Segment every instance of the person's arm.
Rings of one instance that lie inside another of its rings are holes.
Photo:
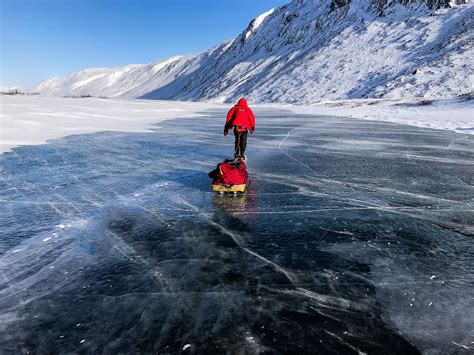
[[[226,118],[226,121],[224,129],[224,135],[225,137],[228,133],[230,122],[234,113],[235,109],[235,107],[232,107],[229,111]]]
[[[252,135],[255,129],[255,117],[252,110],[249,107],[248,112],[248,118],[251,129],[250,130]]]

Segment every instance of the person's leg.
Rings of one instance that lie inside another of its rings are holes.
[[[248,131],[246,130],[240,132],[240,156],[243,157],[245,152],[247,141],[247,139]]]
[[[235,142],[234,149],[234,157],[238,155],[239,153],[238,151],[240,147],[240,140],[239,133],[236,127],[234,127]]]

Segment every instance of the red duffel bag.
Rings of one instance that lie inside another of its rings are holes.
[[[218,164],[216,169],[209,173],[209,177],[213,178],[212,184],[231,185],[243,185],[247,183],[248,178],[248,174],[245,163],[241,162],[234,163],[230,163],[226,161]]]

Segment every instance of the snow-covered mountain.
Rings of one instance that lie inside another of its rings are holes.
[[[326,99],[378,97],[450,97],[471,92],[473,88],[474,52],[473,48],[474,8],[468,0],[459,0],[455,3],[445,0],[294,0],[287,5],[273,9],[255,18],[238,37],[196,55],[173,57],[160,62],[143,65],[131,65],[121,68],[105,68],[85,69],[72,75],[45,80],[32,90],[45,94],[78,96],[85,95],[112,97],[157,99],[231,101],[243,95],[253,102],[275,102],[308,103]]]

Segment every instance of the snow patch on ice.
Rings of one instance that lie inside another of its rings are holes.
[[[439,129],[450,130],[465,134],[474,134],[474,100],[462,99],[447,99],[439,100],[418,98],[420,99],[385,99],[347,100],[325,101],[311,105],[287,105],[281,106],[296,113],[322,115],[344,116],[358,119],[384,121],[420,127]]]
[[[166,120],[179,117],[200,116],[199,112],[222,107],[218,105],[201,103],[152,101],[146,100],[107,100],[95,98],[85,98],[79,99],[36,96],[0,96],[1,116],[0,145],[0,153],[7,152],[17,146],[43,144],[50,139],[55,139],[74,134],[83,134],[104,131],[146,132],[157,129],[156,123]],[[61,224],[58,228],[65,228]]]

